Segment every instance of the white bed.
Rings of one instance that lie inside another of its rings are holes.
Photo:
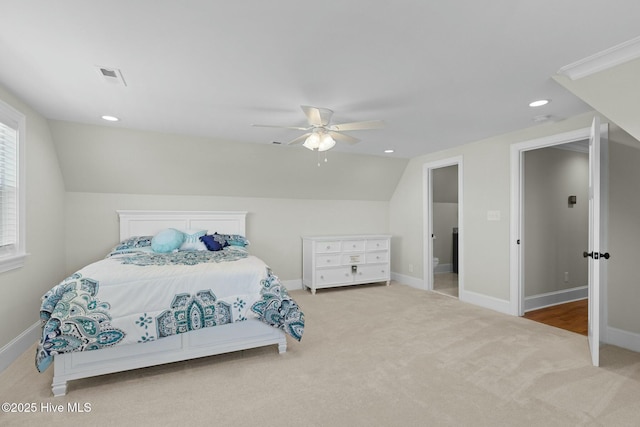
[[[256,319],[249,319],[245,321],[217,326],[166,337],[159,340],[142,344],[129,344],[85,352],[74,352],[55,355],[53,363],[54,373],[52,388],[54,396],[66,395],[68,381],[111,373],[168,363],[269,345],[277,345],[279,353],[286,352],[287,343],[284,331],[266,324]],[[165,228],[190,229],[204,229],[221,233],[246,236],[245,220],[247,212],[187,211],[118,211],[120,222],[120,241],[135,236],[154,235]]]

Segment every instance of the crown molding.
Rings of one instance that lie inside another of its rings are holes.
[[[576,80],[590,75],[616,66],[640,57],[640,37],[635,38],[627,41],[575,62],[560,68],[557,73],[566,76],[572,80]]]

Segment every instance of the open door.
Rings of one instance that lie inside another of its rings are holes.
[[[600,254],[601,221],[600,210],[600,165],[601,161],[600,136],[600,118],[596,116],[593,120],[589,142],[589,221],[588,250],[583,255],[588,258],[588,338],[593,366],[599,366],[600,324],[600,306],[601,302],[600,279],[600,259],[609,257],[608,253]]]

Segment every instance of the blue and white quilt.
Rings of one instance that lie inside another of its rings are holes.
[[[304,327],[304,314],[266,264],[260,259],[245,252],[224,250],[220,251],[182,251],[165,254],[144,251],[119,254],[88,265],[64,280],[43,296],[40,314],[43,329],[36,356],[36,367],[41,373],[51,364],[54,355],[65,352],[94,350],[119,345],[148,342],[188,331],[256,318],[274,327],[282,329],[298,341],[302,338]]]

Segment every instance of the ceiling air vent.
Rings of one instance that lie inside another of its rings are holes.
[[[122,74],[121,70],[116,68],[104,67],[98,66],[97,69],[99,73],[105,81],[114,84],[120,84],[124,86],[127,86]]]

